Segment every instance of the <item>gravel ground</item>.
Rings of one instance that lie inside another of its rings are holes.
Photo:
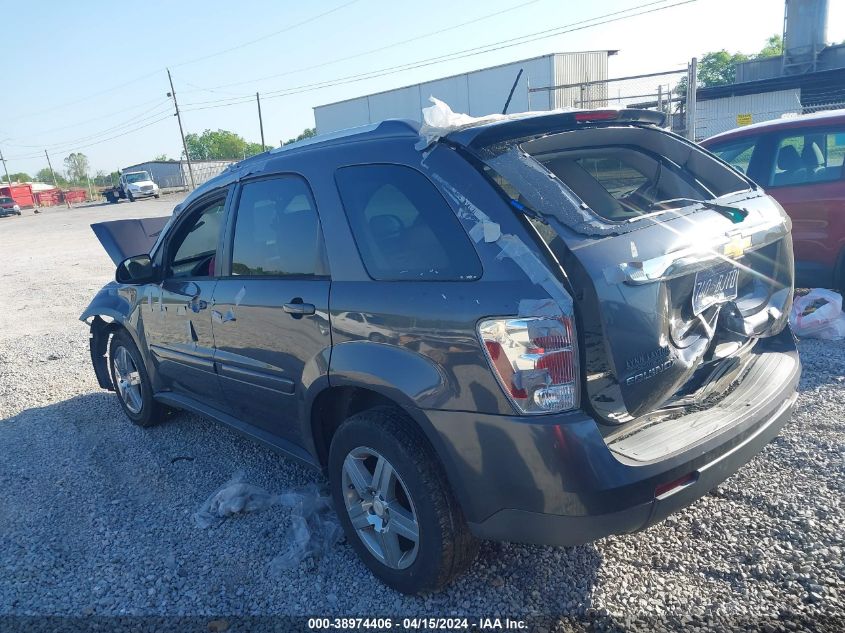
[[[642,534],[607,538],[585,547],[555,548],[486,543],[470,572],[439,594],[416,598],[399,595],[377,583],[345,543],[335,545],[327,556],[283,572],[270,572],[270,561],[284,551],[290,511],[280,506],[228,519],[215,527],[198,529],[191,517],[203,501],[238,470],[251,483],[277,493],[320,480],[319,475],[198,416],[182,414],[149,431],[133,426],[123,416],[114,396],[97,388],[87,353],[87,328],[76,319],[94,293],[114,271],[87,224],[113,218],[165,215],[178,198],[56,211],[0,220],[0,251],[4,256],[0,301],[0,599],[0,616],[199,616],[206,619],[295,614],[352,616],[407,615],[545,616],[533,625],[569,630],[590,626],[596,629],[648,630],[662,622],[665,629],[844,630],[845,580],[843,529],[845,478],[845,343],[801,342],[804,371],[796,414],[781,436],[714,493]]]

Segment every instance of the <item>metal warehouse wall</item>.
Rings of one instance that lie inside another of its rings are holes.
[[[756,123],[780,118],[784,114],[800,114],[802,110],[799,88],[756,94],[740,95],[697,101],[696,138],[701,139],[736,128],[740,124]],[[740,116],[751,114],[751,120],[739,121]]]
[[[453,111],[478,116],[501,112],[520,69],[523,73],[515,89],[508,111],[546,110],[569,105],[583,96],[578,89],[572,89],[529,93],[529,87],[533,88],[603,79],[607,78],[607,51],[552,54],[479,70],[321,106],[314,108],[317,131],[321,134],[396,118],[421,120],[421,110],[429,105],[428,96],[433,96],[449,104]]]
[[[186,186],[191,182],[186,161],[149,161],[123,168],[122,172],[140,171],[144,170],[149,172],[154,182],[162,188],[178,188]],[[236,161],[211,160],[207,161],[192,161],[194,181],[196,187],[221,173],[229,165]]]
[[[171,162],[159,161],[150,161],[123,168],[121,172],[147,171],[150,175],[153,181],[161,188],[185,186],[183,184],[180,163],[176,161]]]

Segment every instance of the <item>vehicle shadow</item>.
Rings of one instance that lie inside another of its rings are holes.
[[[0,581],[0,593],[24,579],[39,591],[20,595],[10,608],[48,613],[85,610],[95,598],[82,585],[70,605],[51,607],[54,600],[69,600],[51,580],[58,573],[73,578],[99,577],[102,573],[142,556],[147,564],[124,570],[121,582],[109,590],[115,606],[131,604],[149,572],[143,568],[180,570],[162,581],[167,586],[189,580],[196,599],[183,601],[181,585],[173,585],[170,604],[191,610],[207,585],[233,588],[224,603],[219,595],[207,595],[207,605],[237,617],[248,614],[235,588],[251,593],[272,594],[267,603],[283,599],[285,583],[268,578],[267,565],[280,552],[280,537],[268,538],[267,534],[283,533],[289,517],[282,507],[230,518],[220,528],[198,531],[191,517],[205,499],[239,470],[248,482],[276,494],[311,483],[325,484],[322,476],[211,421],[192,414],[178,412],[156,427],[141,428],[127,422],[113,394],[95,391],[42,407],[28,409],[0,421],[0,458],[0,484],[11,493],[0,496],[0,532],[16,536],[0,553],[0,568],[10,570]],[[586,622],[603,622],[603,630],[614,630],[614,624],[593,609],[593,590],[599,578],[602,556],[594,545],[563,548],[484,542],[478,559],[465,574],[439,592],[414,598],[388,590],[372,579],[373,593],[385,598],[384,612],[401,616],[451,614],[485,617],[521,617],[551,622],[572,622],[577,631]],[[376,597],[360,602],[352,592],[346,599],[340,586],[330,600],[326,589],[345,582],[334,577],[372,577],[347,543],[341,542],[319,561],[303,562],[309,575],[325,584],[301,587],[309,596],[309,612],[366,615],[357,611]],[[49,558],[28,565],[19,563],[25,552],[46,550]],[[502,464],[515,479],[528,476],[518,465]],[[303,570],[290,570],[291,579],[302,577]],[[208,556],[217,563],[209,570]]]

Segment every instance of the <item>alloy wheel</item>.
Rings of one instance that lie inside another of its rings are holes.
[[[352,524],[361,540],[367,548],[380,562],[393,569],[406,569],[416,560],[419,549],[419,524],[414,504],[407,488],[390,462],[375,449],[361,446],[348,453],[344,461],[342,473],[342,487],[346,509]]]
[[[114,375],[118,394],[128,410],[134,414],[138,414],[143,406],[143,397],[141,389],[141,379],[140,374],[131,355],[125,347],[121,346],[114,351],[113,365]]]

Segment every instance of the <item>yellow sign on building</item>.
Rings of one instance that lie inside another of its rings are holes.
[[[743,113],[741,114],[737,114],[736,119],[737,126],[744,126],[752,124],[752,113]]]

